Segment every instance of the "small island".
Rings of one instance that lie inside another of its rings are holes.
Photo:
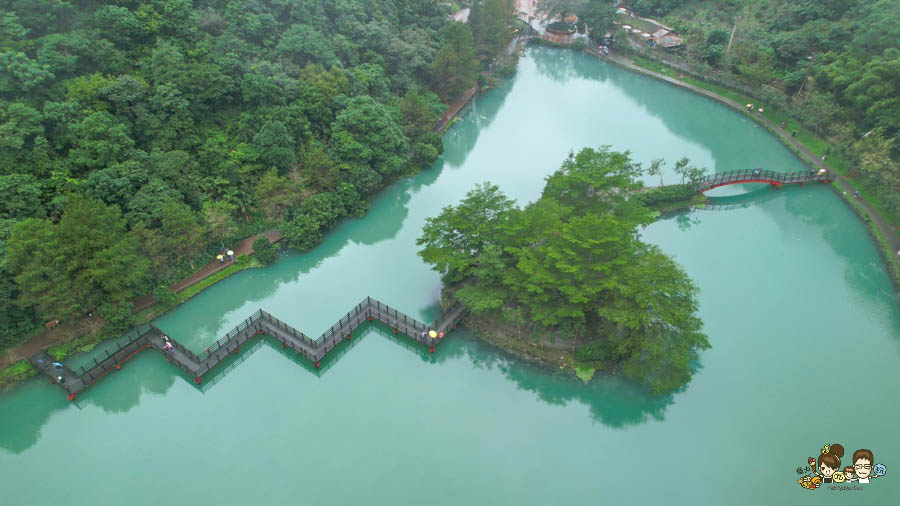
[[[429,219],[417,244],[424,247],[418,254],[444,277],[445,298],[461,301],[471,312],[468,323],[482,338],[519,355],[574,371],[587,380],[598,370],[625,375],[658,393],[672,391],[686,385],[693,372],[692,362],[698,351],[710,347],[697,314],[697,287],[675,261],[656,247],[640,240],[640,229],[656,219],[661,190],[645,191],[639,178],[644,168],[631,160],[628,152],[615,152],[604,146],[570,155],[548,179],[540,199],[520,209],[495,186],[485,182],[469,192],[460,205],[445,207],[440,215]],[[665,190],[668,197],[685,195],[681,186]]]

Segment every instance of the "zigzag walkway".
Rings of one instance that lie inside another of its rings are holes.
[[[61,369],[53,365],[54,360],[43,351],[29,358],[32,365],[52,382],[56,383],[68,393],[68,400],[74,400],[78,393],[110,372],[121,368],[121,364],[142,350],[152,347],[165,355],[166,359],[194,378],[194,382],[200,386],[204,375],[253,338],[265,334],[272,336],[286,348],[290,348],[310,360],[318,369],[321,361],[345,339],[350,340],[352,332],[364,323],[377,320],[391,327],[394,333],[402,333],[429,347],[429,351],[433,353],[436,345],[449,331],[454,329],[466,311],[464,306],[457,304],[429,326],[368,296],[318,338],[314,340],[268,313],[260,309],[198,355],[170,337],[173,348],[164,352],[163,332],[150,323],[133,329],[120,339],[114,348],[110,348],[87,365],[75,370],[63,365]]]

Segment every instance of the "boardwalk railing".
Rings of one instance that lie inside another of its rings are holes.
[[[835,179],[835,175],[830,171],[814,171],[778,172],[770,170],[758,169],[745,169],[712,174],[696,183],[696,191],[701,192],[718,187],[733,184],[739,184],[753,182],[762,182],[778,187],[787,184],[803,184],[813,182],[830,183]]]
[[[71,401],[82,390],[109,372],[121,368],[121,364],[143,349],[152,347],[165,354],[166,359],[193,377],[198,386],[202,381],[202,376],[215,367],[232,353],[236,353],[242,345],[259,335],[268,334],[280,342],[285,349],[289,347],[311,361],[319,369],[321,360],[345,339],[350,340],[352,332],[364,323],[377,320],[392,328],[394,334],[402,333],[429,347],[429,351],[433,353],[436,345],[449,331],[454,329],[466,310],[461,304],[456,304],[429,326],[375,299],[367,297],[341,318],[318,338],[314,340],[272,315],[260,309],[198,355],[173,338],[167,337],[172,348],[166,349],[162,331],[149,323],[130,330],[112,346],[75,371],[63,366],[62,370],[52,365],[54,361],[44,351],[28,359],[40,372],[67,391]]]

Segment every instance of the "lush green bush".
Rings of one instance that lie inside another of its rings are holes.
[[[681,184],[679,185],[671,185],[649,190],[640,194],[640,198],[646,206],[651,207],[659,204],[690,199],[696,194],[696,190],[694,186],[689,184]]]
[[[265,237],[258,237],[253,244],[253,252],[257,259],[264,265],[269,265],[275,262],[277,256],[276,254],[277,250],[275,245]]]
[[[610,339],[601,338],[587,344],[576,349],[575,356],[576,360],[580,363],[601,365],[618,362],[626,358],[627,354],[619,351]]]
[[[158,302],[168,306],[173,304],[178,300],[178,295],[172,290],[165,285],[161,285],[154,290],[154,295]]]
[[[130,301],[118,304],[103,304],[98,309],[98,314],[106,321],[109,328],[116,332],[123,332],[129,329],[133,324],[133,305]]]

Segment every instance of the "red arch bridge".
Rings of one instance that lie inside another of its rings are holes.
[[[796,184],[802,186],[806,184],[815,182],[829,184],[837,177],[829,170],[788,172],[780,172],[758,169],[747,169],[711,174],[696,184],[696,190],[701,193],[718,187],[736,184],[757,183],[769,184],[776,188],[789,184]]]

